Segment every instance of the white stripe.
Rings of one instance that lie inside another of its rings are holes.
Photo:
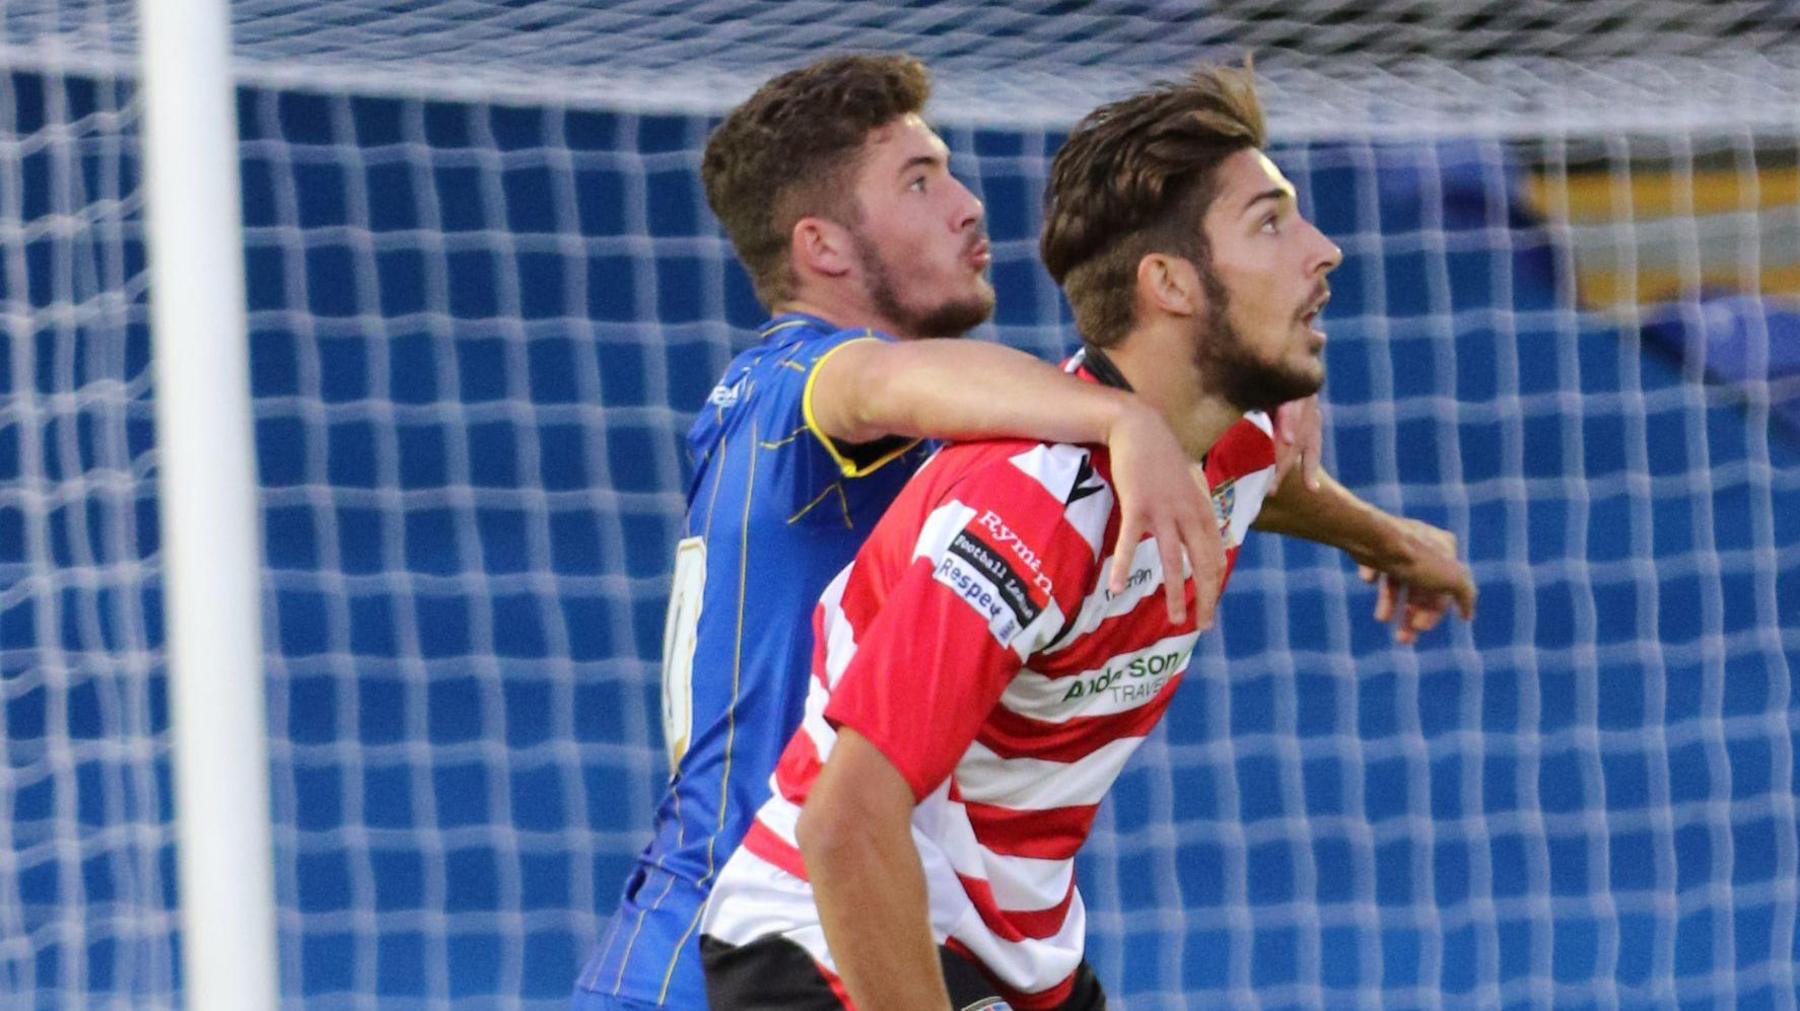
[[[800,944],[818,959],[826,952],[811,885],[741,847],[730,858],[716,882],[701,921],[701,932],[729,944],[742,945],[766,936],[784,936]]]
[[[1082,957],[1086,933],[1085,905],[1080,892],[1076,888],[1060,930],[1050,938],[1009,942],[992,934],[972,906],[958,929],[952,932],[988,971],[1010,986],[1026,992],[1041,991],[1057,984],[1074,972]]]
[[[1235,482],[1235,496],[1230,517],[1230,524],[1225,533],[1225,544],[1227,548],[1239,546],[1243,543],[1254,521],[1260,512],[1273,480],[1274,468],[1270,466],[1237,478]]]
[[[1046,859],[996,854],[984,849],[985,876],[1000,909],[1011,912],[1035,912],[1051,908],[1059,904],[1067,893],[1073,878],[1074,864],[1073,859]]]
[[[1037,619],[1025,628],[1012,643],[1012,647],[1022,662],[1041,649],[1065,624],[1067,618],[1055,599],[1051,598],[1046,603]]]
[[[788,846],[798,850],[796,828],[801,809],[777,792],[767,800],[757,814],[756,820]]]
[[[1103,582],[1082,600],[1076,620],[1057,642],[1049,646],[1044,652],[1053,653],[1073,646],[1095,630],[1107,619],[1128,613],[1147,597],[1162,594],[1163,574],[1159,544],[1153,537],[1139,542],[1134,551],[1125,590],[1115,598],[1103,583],[1110,578],[1113,555],[1097,565]],[[1183,553],[1184,571],[1187,559]]]
[[[1096,557],[1101,549],[1106,526],[1113,507],[1112,488],[1092,469],[1089,452],[1080,446],[1065,444],[1041,444],[1010,458],[1012,464],[1042,486],[1055,502],[1066,503],[1085,464],[1091,475],[1090,479],[1102,489],[1071,505],[1064,505],[1065,518],[1087,542]]]
[[[825,632],[825,676],[830,686],[835,687],[856,651],[855,630],[842,609],[842,597],[850,575],[855,566],[854,561],[843,569],[822,594],[818,607],[822,610],[821,625]],[[816,678],[809,678],[815,686],[819,683]]]
[[[1102,666],[1073,675],[1052,678],[1028,669],[1020,672],[1009,684],[1000,701],[1007,710],[1040,722],[1061,724],[1077,717],[1108,716],[1132,710],[1153,701],[1167,682],[1187,668],[1198,632],[1188,632],[1170,636],[1144,648],[1111,656]]]
[[[1087,806],[1099,804],[1128,759],[1141,743],[1142,737],[1125,737],[1108,742],[1074,762],[1067,763],[1029,758],[1004,759],[977,741],[972,743],[958,764],[954,775],[963,798],[977,802],[1027,810],[1039,810],[1080,805]]]
[[[935,563],[945,552],[957,534],[967,526],[977,513],[973,508],[953,499],[932,511],[921,527],[911,558],[915,560],[922,556],[928,558]]]
[[[1045,859],[999,854],[982,844],[975,834],[964,804],[945,798],[938,804],[935,796],[916,808],[913,821],[916,837],[922,835],[927,842],[921,844],[921,852],[934,843],[957,874],[988,881],[997,903],[1003,910],[1029,912],[1050,908],[1061,902],[1069,887],[1073,874],[1073,861],[1069,859]]]

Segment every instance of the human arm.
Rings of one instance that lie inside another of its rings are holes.
[[[1120,544],[1133,545],[1146,533],[1157,538],[1165,571],[1179,572],[1184,547],[1194,574],[1197,627],[1210,627],[1222,580],[1226,558],[1208,487],[1158,412],[1129,393],[1077,379],[1025,353],[988,342],[956,339],[922,339],[901,341],[861,340],[838,346],[816,365],[807,390],[806,419],[820,437],[852,445],[896,435],[952,441],[1002,437],[1107,445],[1121,512]],[[1122,591],[1129,573],[1131,552],[1118,552],[1108,578],[1114,592]],[[1164,595],[1171,620],[1182,620],[1186,604],[1178,581],[1170,584]]]
[[[1365,582],[1378,582],[1378,595],[1374,615],[1378,622],[1394,621],[1396,642],[1413,644],[1420,633],[1435,627],[1453,603],[1465,619],[1473,619],[1477,594],[1468,566],[1458,559],[1456,538],[1448,532],[1416,520],[1390,514],[1358,498],[1329,475],[1322,474],[1316,489],[1305,482],[1287,482],[1270,493],[1254,526],[1259,530],[1302,537],[1341,549],[1359,564],[1359,573]]]
[[[909,827],[914,801],[908,782],[881,751],[854,730],[843,727],[803,807],[795,831],[836,969],[859,1010],[868,1011],[891,1009],[943,1009],[949,1001],[935,942],[929,926],[928,897],[920,861]]]

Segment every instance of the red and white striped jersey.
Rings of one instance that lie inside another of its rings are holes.
[[[815,613],[813,679],[801,728],[789,742],[772,778],[772,795],[718,880],[702,924],[704,933],[734,945],[777,933],[805,947],[826,972],[835,974],[793,832],[800,808],[841,727],[852,727],[880,749],[908,781],[917,800],[911,828],[925,874],[934,938],[980,963],[1019,1009],[1051,1008],[1066,997],[1085,945],[1085,916],[1073,864],[1104,794],[1164,711],[1186,670],[1197,635],[1188,580],[1189,619],[1177,625],[1167,619],[1158,547],[1148,538],[1135,546],[1127,588],[1116,596],[1104,588],[1120,523],[1104,448],[1008,441],[961,444],[944,449],[914,477],[853,561],[826,589]],[[1228,431],[1207,456],[1207,470],[1232,559],[1260,508],[1274,469],[1269,419],[1254,413]]]

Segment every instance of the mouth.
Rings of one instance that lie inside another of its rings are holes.
[[[979,271],[985,270],[991,264],[991,251],[989,241],[985,238],[980,238],[971,244],[968,250],[965,254],[965,258],[974,270]]]
[[[1312,345],[1315,352],[1322,348],[1326,340],[1326,335],[1319,325],[1319,320],[1325,306],[1331,299],[1330,288],[1322,286],[1318,293],[1304,306],[1298,317],[1299,321],[1308,331],[1312,338]]]

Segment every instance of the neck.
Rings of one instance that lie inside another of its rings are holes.
[[[850,297],[833,297],[833,293],[808,292],[775,304],[770,307],[773,314],[778,315],[795,312],[809,315],[825,320],[842,329],[867,327],[895,337],[911,336],[901,332],[897,323],[867,304],[865,299]]]
[[[1164,327],[1148,327],[1135,330],[1106,352],[1139,397],[1160,411],[1183,447],[1194,460],[1199,461],[1226,430],[1243,416],[1243,411],[1208,389],[1194,357],[1190,338]]]

